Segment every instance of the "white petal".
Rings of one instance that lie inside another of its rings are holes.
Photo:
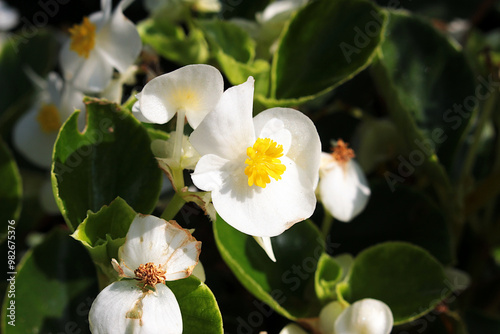
[[[4,1],[0,1],[0,30],[5,30],[3,31],[9,30],[13,28],[18,24],[19,20],[19,14],[17,10],[9,6]]]
[[[162,266],[166,271],[166,276],[167,280],[173,280],[188,277],[191,273],[198,260],[201,246],[201,242],[197,242],[187,230],[183,229],[176,223],[172,221],[168,222],[162,219],[152,216],[138,215],[133,221],[127,234],[126,241],[119,251],[120,263],[122,267],[127,267],[132,271],[138,268],[141,264],[145,264],[151,262],[158,266]]]
[[[201,157],[197,164],[194,172],[191,176],[193,182],[197,188],[206,191],[220,190],[225,182],[228,173],[230,173],[231,167],[230,161],[213,154],[208,154]]]
[[[306,331],[296,324],[295,323],[291,323],[291,324],[286,325],[280,332],[279,334],[308,334]]]
[[[254,236],[254,238],[257,242],[264,250],[269,257],[273,262],[276,262],[276,259],[274,254],[270,237],[260,237]]]
[[[212,171],[212,175],[218,172],[222,183],[221,188],[212,190],[212,199],[215,209],[226,222],[243,233],[256,236],[269,237],[279,235],[294,224],[310,217],[315,209],[316,200],[311,183],[307,176],[299,170],[293,161],[286,157],[282,157],[281,161],[286,167],[286,171],[281,175],[282,179],[277,181],[273,179],[264,189],[255,185],[248,187],[248,178],[244,173],[245,166],[242,162],[236,169],[232,163],[225,164],[219,171]],[[199,166],[204,161],[202,157],[198,164]]]
[[[163,284],[158,284],[155,291],[144,293],[138,287],[136,281],[130,280],[113,283],[101,291],[94,301],[89,312],[89,321],[90,329],[93,334],[108,334],[135,333],[139,334],[154,333],[158,333],[181,334],[183,326],[181,312],[175,296],[169,288]]]
[[[21,117],[14,127],[13,134],[13,143],[17,150],[21,152],[26,159],[40,168],[48,169],[51,167],[53,147],[58,134],[57,132],[46,133],[42,130],[39,123],[36,119],[39,111],[40,106],[37,102],[34,107]]]
[[[256,133],[260,133],[269,120],[276,118],[280,120],[284,123],[284,128],[290,132],[292,137],[290,148],[286,154],[309,178],[316,188],[318,180],[319,168],[321,157],[321,143],[318,133],[314,124],[310,119],[302,113],[296,110],[288,108],[271,108],[260,113],[254,119],[255,129]]]
[[[65,79],[71,82],[76,87],[84,91],[100,92],[107,86],[111,80],[113,68],[102,55],[96,47],[91,51],[88,58],[81,57],[75,52],[71,50],[69,46],[70,41],[68,41],[62,48],[60,56],[61,65],[64,73]]]
[[[292,12],[307,2],[307,0],[282,0],[273,2],[266,7],[262,14],[257,17],[259,22],[262,24],[266,23],[269,21],[284,21],[290,16]]]
[[[319,323],[322,334],[334,334],[334,325],[336,320],[341,313],[344,309],[339,301],[334,301],[324,306],[320,313],[319,318]],[[340,332],[336,334],[341,334]]]
[[[268,138],[274,141],[279,145],[283,145],[283,155],[287,155],[288,152],[291,146],[292,138],[291,132],[285,129],[283,121],[276,118],[273,118],[266,123],[262,129],[260,129],[260,133],[256,133],[256,136],[260,138]]]
[[[373,299],[364,299],[356,302],[342,312],[335,322],[335,333],[350,334],[366,333],[375,334],[390,334],[393,324],[393,317],[390,308],[383,302]]]
[[[225,91],[213,112],[208,115],[191,135],[189,140],[193,146],[202,156],[210,153],[215,154],[223,158],[231,160],[236,158],[240,155],[245,156],[247,148],[255,143],[255,136],[252,118],[254,83],[254,78],[250,77],[245,83],[230,88]]]
[[[141,122],[148,123],[152,123],[151,121],[144,116],[140,110],[139,103],[140,105],[139,101],[136,101],[133,106],[132,108],[132,112],[134,116],[138,120]]]
[[[327,210],[331,213],[333,217],[342,222],[349,222],[364,209],[368,201],[370,194],[370,190],[366,179],[363,172],[355,160],[351,160],[344,165],[338,164],[336,161],[329,165],[327,170],[322,173],[322,177],[320,181],[319,188],[322,202]]]
[[[107,61],[110,64],[120,72],[123,73],[135,62],[141,50],[142,46],[140,37],[134,24],[123,15],[121,4],[118,5],[111,18],[98,32],[96,35],[96,46]]]
[[[83,102],[84,95],[82,91],[79,90],[75,87],[68,83],[66,83],[62,91],[61,95],[61,99],[58,105],[61,117],[62,123],[77,109],[85,112],[85,106]],[[84,115],[84,112],[80,113]]]
[[[175,114],[180,109],[184,109],[189,123],[191,127],[196,128],[205,116],[214,109],[222,94],[223,90],[223,80],[222,76],[218,70],[212,66],[199,64],[201,65],[188,65],[169,73],[157,77],[146,84],[140,96],[140,100],[139,108],[144,116],[152,122],[162,124],[168,122]]]

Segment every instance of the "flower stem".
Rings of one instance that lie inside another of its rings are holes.
[[[178,193],[180,192],[176,192],[162,214],[161,217],[162,218],[168,221],[168,220],[172,220],[181,209],[184,205],[186,202],[183,197]]]
[[[327,238],[331,228],[332,224],[334,220],[333,216],[325,209],[324,212],[324,216],[322,224],[322,233],[326,240],[326,238]]]
[[[185,110],[182,108],[177,111],[177,115],[176,130],[174,146],[173,155],[173,159],[174,161],[179,163],[179,167],[180,167],[182,151],[183,137],[184,130]]]

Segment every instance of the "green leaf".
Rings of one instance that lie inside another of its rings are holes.
[[[427,252],[419,247],[407,243],[397,242],[388,242],[371,247],[357,256],[351,268],[347,281],[338,285],[337,293],[345,300],[351,304],[364,298],[371,298],[381,300],[390,307],[394,317],[395,325],[401,324],[414,320],[433,309],[444,299],[451,295],[452,289],[440,263]]]
[[[271,99],[280,100],[288,100],[288,103],[302,103],[330,90],[348,80],[369,65],[382,38],[386,19],[385,14],[370,2],[362,0],[341,0],[337,1],[321,0],[311,3],[299,11],[292,19],[284,31],[272,64],[271,77]]]
[[[38,29],[36,32],[32,32],[28,34],[21,34],[17,35],[16,33],[8,34],[5,43],[2,43],[0,53],[0,119],[4,118],[3,112],[10,106],[21,98],[25,96],[26,92],[32,90],[33,84],[24,71],[27,66],[40,76],[44,78],[54,66],[58,55],[58,44],[55,37],[47,31]],[[24,28],[29,29],[26,25]]]
[[[42,243],[26,253],[17,268],[17,275],[15,275],[15,296],[5,298],[2,311],[2,332],[8,334],[74,332],[89,333],[87,316],[93,299],[98,293],[94,267],[85,249],[68,235],[67,231],[57,228]],[[15,301],[15,327],[6,323],[11,320],[6,316],[11,313],[7,309],[11,302]]]
[[[325,245],[315,225],[309,221],[299,222],[279,236],[271,238],[274,253],[278,262],[274,263],[270,260],[264,251],[251,236],[241,233],[226,223],[222,218],[218,217],[214,225],[215,240],[222,257],[245,288],[282,315],[292,320],[317,316],[321,305],[314,292],[314,274],[318,260],[325,249]]]
[[[315,273],[315,290],[318,297],[324,304],[335,299],[336,295],[336,287],[337,283],[341,280],[343,272],[342,267],[338,264],[336,260],[324,252],[319,259],[316,272]]]
[[[117,105],[94,99],[86,99],[87,111],[87,126],[82,134],[78,129],[79,111],[75,112],[61,128],[54,150],[52,172],[52,183],[59,207],[69,226],[74,229],[86,218],[88,209],[96,213],[104,205],[108,205],[118,196],[127,202],[135,211],[145,214],[151,213],[158,200],[161,184],[161,172],[150,149],[151,142],[146,130],[131,114],[120,109]]]
[[[87,249],[100,272],[106,276],[108,283],[110,283],[114,280],[118,279],[116,272],[111,265],[112,258],[118,259],[118,250],[123,244],[130,226],[133,220],[136,216],[136,212],[122,199],[118,197],[108,206],[103,206],[97,213],[89,212],[87,217],[78,227],[72,235],[72,237],[81,242]]]
[[[0,183],[0,220],[2,222],[0,229],[0,240],[4,239],[7,233],[8,226],[7,222],[11,220],[18,220],[20,215],[22,200],[22,188],[21,177],[15,161],[7,147],[0,137],[0,180],[2,180]]]
[[[205,333],[210,334],[223,333],[223,326],[221,314],[216,300],[210,289],[196,277],[192,275],[185,279],[165,282],[166,284],[173,292],[179,304],[183,320],[183,333],[188,334],[192,334]]]
[[[339,244],[338,253],[347,253],[356,254],[370,246],[387,241],[403,241],[411,243],[426,249],[443,264],[450,264],[452,260],[452,255],[450,235],[446,221],[441,211],[424,193],[405,186],[398,186],[393,193],[384,182],[378,182],[371,185],[371,196],[367,206],[361,214],[348,223],[334,222],[330,234],[332,241]],[[372,217],[377,217],[376,223]]]
[[[378,61],[374,63],[373,71],[375,82],[386,102],[391,116],[405,136],[407,147],[425,154],[426,160],[432,159],[434,146],[441,163],[450,170],[459,143],[470,120],[470,116],[477,103],[479,95],[475,96],[474,78],[464,54],[444,36],[433,28],[429,23],[404,13],[390,12],[386,39],[382,44]]]
[[[194,27],[190,27],[189,34],[186,34],[180,25],[176,25],[167,20],[149,19],[140,23],[137,27],[139,33],[144,44],[150,45],[158,54],[167,59],[178,63],[182,65],[197,63],[204,63],[208,60],[209,54],[207,43],[201,30]]]
[[[205,20],[199,22],[208,40],[214,56],[229,81],[234,85],[240,84],[246,81],[249,76],[255,77],[255,89],[256,93],[267,95],[269,87],[269,79],[270,65],[267,61],[260,59],[255,60],[255,53],[256,43],[247,32],[232,22],[211,20],[212,21]]]

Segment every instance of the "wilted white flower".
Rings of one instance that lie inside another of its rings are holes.
[[[62,124],[73,112],[75,108],[79,109],[83,108],[83,93],[67,83],[63,83],[61,79],[57,74],[52,72],[45,81],[38,78],[33,78],[41,89],[33,106],[20,119],[13,128],[13,141],[14,145],[23,155],[27,159],[32,163],[42,168],[50,169],[53,147],[55,142],[60,128]]]
[[[338,140],[332,154],[322,153],[320,172],[319,193],[323,204],[326,210],[336,219],[343,222],[348,222],[360,213],[365,207],[371,193],[367,180],[357,162],[353,160],[354,153],[343,140]]]
[[[123,15],[123,10],[130,1],[124,0],[119,3],[113,13],[111,13],[112,0],[101,0],[101,11],[84,18],[82,23],[74,25],[70,30],[71,38],[63,45],[60,55],[60,59],[65,78],[84,91],[100,92],[107,87],[111,80],[114,68],[123,73],[133,64],[140,52],[142,44],[140,37],[134,24]]]
[[[122,333],[158,333],[181,334],[183,328],[181,312],[178,303],[174,294],[164,283],[168,281],[176,280],[188,277],[192,272],[199,259],[201,242],[196,241],[188,231],[183,229],[174,221],[169,222],[153,216],[138,215],[133,221],[127,234],[125,243],[119,250],[120,263],[113,259],[113,265],[121,277],[132,278],[132,280],[124,280],[112,283],[100,292],[91,307],[89,314],[90,330],[95,334]]]
[[[263,111],[252,119],[254,80],[250,77],[247,82],[228,89],[222,96],[214,111],[209,114],[190,136],[191,145],[202,155],[192,176],[193,183],[202,190],[211,191],[213,204],[218,214],[229,224],[243,233],[258,237],[272,237],[280,234],[294,224],[310,217],[314,211],[316,202],[314,191],[317,184],[320,159],[320,140],[316,128],[310,119],[297,110],[286,108],[274,108]]]

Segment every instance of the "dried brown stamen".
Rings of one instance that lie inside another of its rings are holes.
[[[148,285],[152,287],[159,283],[164,283],[166,280],[165,276],[166,272],[165,270],[161,269],[151,262],[145,264],[141,264],[134,272],[136,279],[144,283],[144,286]]]
[[[340,163],[345,163],[355,157],[355,153],[352,149],[348,147],[350,145],[341,139],[340,138],[337,142],[336,146],[332,148],[332,155],[335,160]]]

